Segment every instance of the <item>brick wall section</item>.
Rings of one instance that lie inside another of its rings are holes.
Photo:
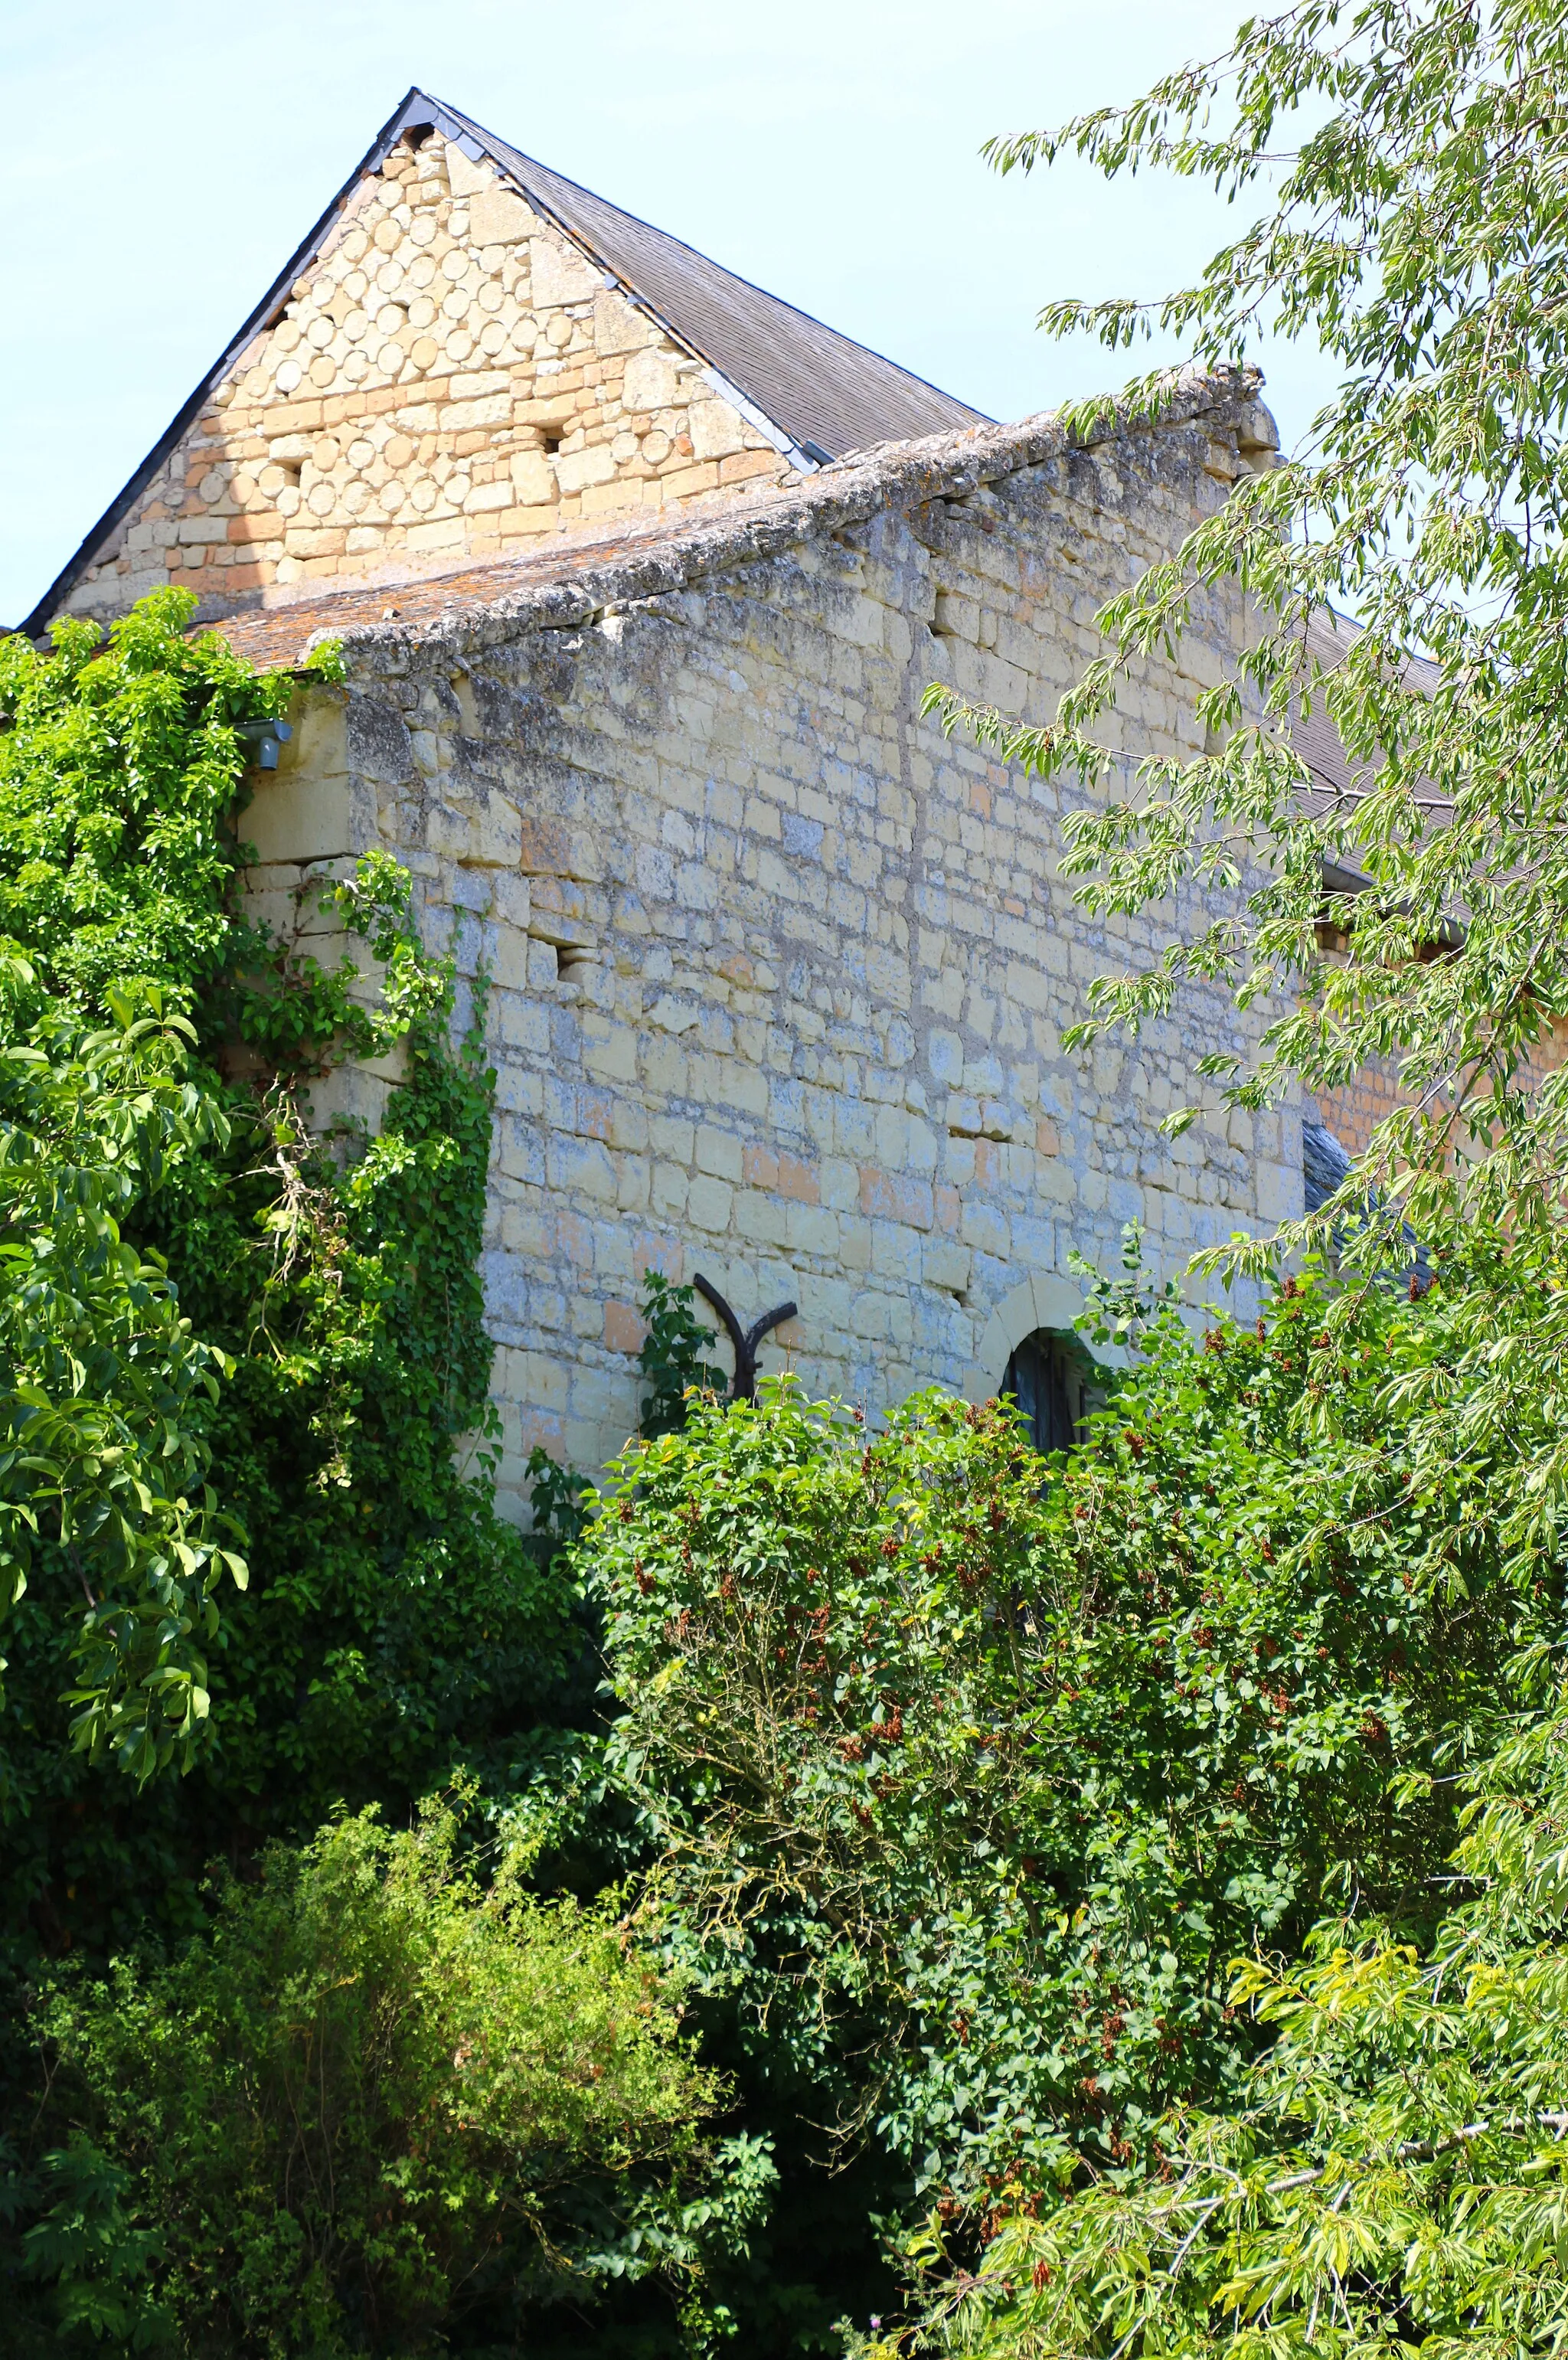
[[[1176,1143],[1156,1129],[1206,1048],[1247,1045],[1268,1017],[1203,993],[1135,1044],[1069,1057],[1060,1044],[1094,973],[1157,950],[1169,923],[1090,927],[1056,872],[1073,787],[1025,780],[918,718],[921,690],[936,677],[1039,718],[1096,649],[1095,606],[1177,541],[1245,464],[1268,463],[1267,413],[1200,386],[1159,431],[1116,432],[1092,452],[1070,452],[1051,421],[906,447],[825,472],[797,494],[670,533],[653,555],[455,606],[443,617],[346,629],[347,691],[313,691],[284,770],[261,787],[245,825],[264,856],[252,881],[276,912],[310,869],[381,841],[415,871],[427,937],[492,977],[487,1022],[499,1092],[485,1273],[510,1484],[533,1443],[593,1466],[636,1421],[637,1298],[645,1267],[715,1281],[746,1319],[791,1295],[800,1315],[762,1356],[878,1412],[921,1383],[994,1391],[1012,1343],[1080,1294],[1069,1254],[1113,1263],[1125,1221],[1142,1221],[1156,1267],[1178,1271],[1193,1248],[1300,1209],[1300,1115],[1211,1117]],[[1116,725],[1127,756],[1194,751],[1194,689],[1232,657],[1246,624],[1237,597],[1205,604],[1175,671],[1153,664],[1131,685]]]
[[[1375,1128],[1395,1110],[1400,1098],[1394,1068],[1389,1060],[1378,1059],[1369,1063],[1353,1081],[1332,1090],[1320,1091],[1316,1100],[1322,1121],[1353,1157],[1363,1153]]]
[[[785,478],[779,450],[716,391],[708,373],[492,171],[434,135],[414,151],[401,144],[354,195],[310,274],[297,283],[278,320],[255,340],[73,591],[68,610],[106,616],[168,581],[197,592],[204,618],[310,592],[331,581],[397,582],[457,561],[503,555],[601,516],[684,507],[757,477]]]
[[[1397,1063],[1392,1059],[1379,1058],[1369,1061],[1353,1082],[1319,1093],[1316,1103],[1323,1121],[1352,1156],[1363,1153],[1375,1129],[1406,1099],[1399,1086]],[[1568,1057],[1568,1025],[1557,1020],[1538,1043],[1523,1070],[1528,1080],[1538,1081],[1560,1068]]]

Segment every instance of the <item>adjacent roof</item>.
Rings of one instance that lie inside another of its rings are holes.
[[[1327,806],[1327,801],[1354,791],[1356,784],[1344,748],[1320,693],[1309,716],[1296,715],[1291,730],[1292,745],[1307,764],[1314,784],[1307,791],[1306,806],[1314,817]],[[1327,608],[1315,613],[1305,628],[1307,653],[1327,672],[1344,662],[1363,628],[1356,619]],[[1437,667],[1424,658],[1408,657],[1405,674],[1409,684],[1428,694],[1435,692],[1440,677]]]
[[[1304,1117],[1301,1127],[1305,1212],[1315,1212],[1335,1194],[1351,1169],[1352,1159],[1337,1138],[1320,1120],[1311,1115]]]
[[[788,442],[797,464],[806,468],[874,444],[990,423],[984,414],[528,157],[417,87],[408,93],[251,314],[20,628],[33,637],[45,629],[106,537],[125,516],[255,335],[271,324],[326,244],[350,196],[406,133],[430,127],[456,142],[474,161],[485,158],[666,327],[675,340],[711,366]]]

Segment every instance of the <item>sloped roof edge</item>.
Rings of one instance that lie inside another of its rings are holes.
[[[425,121],[430,103],[416,87],[409,90],[211,369],[203,377],[133,475],[82,541],[75,552],[18,628],[27,636],[38,638],[63,603],[103,541],[123,519],[195,419],[238,355],[282,308],[297,278],[318,255],[347,202],[365,174],[378,167],[408,124]]]
[[[678,342],[716,371],[733,398],[736,388],[772,424],[789,456],[803,467],[842,456],[851,450],[991,422],[985,414],[892,360],[528,156],[449,107],[441,110],[463,126],[465,152],[480,151]]]
[[[833,346],[860,355],[891,378],[917,388],[956,414],[951,423],[989,423],[983,414],[749,282],[531,159],[415,85],[409,89],[254,309],[19,627],[24,635],[38,638],[61,606],[103,541],[125,517],[246,345],[278,316],[297,279],[318,256],[350,198],[366,174],[377,169],[405,131],[430,126],[458,145],[475,161],[482,156],[527,194],[531,204],[607,272],[681,344],[719,375],[724,390],[779,439],[779,445],[802,470],[820,463],[822,454],[803,448],[805,430],[776,416],[752,386],[735,383],[722,358],[637,283],[624,257],[605,255],[583,215],[594,212],[682,256],[775,313],[787,314]]]

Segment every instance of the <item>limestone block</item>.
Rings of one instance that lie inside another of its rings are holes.
[[[604,356],[634,352],[646,345],[659,333],[647,316],[624,296],[606,290],[596,294],[594,304],[594,342],[596,350]]]
[[[740,1140],[733,1134],[704,1125],[697,1128],[695,1138],[695,1161],[700,1172],[735,1182],[742,1178],[742,1147]]]
[[[511,424],[512,401],[509,391],[496,391],[482,397],[447,402],[442,410],[441,421],[443,431],[454,434],[481,428],[495,429]]]
[[[339,1066],[311,1085],[310,1093],[310,1119],[318,1131],[343,1122],[363,1128],[373,1134],[380,1131],[392,1089],[405,1077],[406,1044],[398,1043],[393,1055],[385,1061],[354,1061]]]
[[[483,792],[466,810],[433,803],[427,817],[426,842],[430,850],[469,867],[497,868],[515,866],[521,836],[521,816],[515,805],[495,792]]]
[[[732,1186],[715,1177],[701,1175],[691,1181],[687,1192],[686,1207],[689,1218],[700,1229],[715,1235],[725,1231],[730,1226],[735,1193]]]
[[[304,692],[292,705],[294,738],[280,749],[278,771],[250,773],[256,790],[239,822],[242,839],[255,847],[257,860],[265,863],[312,861],[366,849],[371,831],[356,825],[356,799],[348,776],[345,716],[343,701],[324,691]]]
[[[495,175],[491,167],[482,159],[470,159],[454,142],[445,144],[445,161],[452,197],[460,200],[470,199],[479,192],[495,186]]]
[[[673,408],[681,398],[681,383],[673,356],[665,350],[647,349],[633,353],[626,364],[622,388],[622,409],[632,413],[654,412]]]
[[[541,451],[528,450],[513,453],[507,464],[517,506],[528,508],[552,504],[558,497],[556,468],[550,458]]]
[[[532,291],[535,307],[540,309],[592,300],[602,287],[601,275],[561,237],[552,232],[532,235],[529,244]]]
[[[515,496],[511,482],[504,479],[486,484],[474,486],[463,503],[465,512],[472,516],[509,508],[514,505]]]
[[[473,193],[469,205],[470,235],[474,246],[514,246],[536,236],[541,224],[521,195],[493,180]]]
[[[925,1284],[961,1295],[968,1288],[973,1267],[973,1254],[968,1249],[944,1240],[930,1239],[921,1247],[920,1273]]]
[[[746,429],[738,412],[729,403],[714,398],[692,402],[689,414],[689,429],[694,457],[699,461],[714,461],[745,449],[747,439]]]
[[[561,452],[555,460],[556,476],[562,495],[578,494],[589,486],[607,483],[615,477],[615,462],[608,446],[601,444],[572,453]]]

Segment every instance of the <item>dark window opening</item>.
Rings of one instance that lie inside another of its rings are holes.
[[[563,438],[563,431],[546,431],[542,436],[542,448],[545,455],[554,457],[560,453]]]
[[[1023,1339],[1009,1358],[1001,1390],[1016,1401],[1035,1448],[1042,1453],[1067,1449],[1082,1437],[1085,1418],[1097,1404],[1088,1358],[1073,1338],[1041,1329]]]

